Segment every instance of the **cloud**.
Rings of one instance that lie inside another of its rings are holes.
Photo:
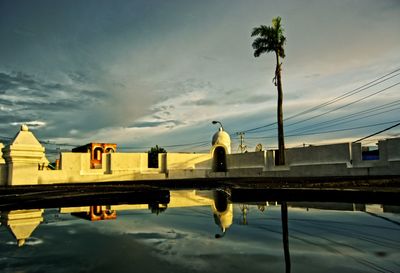
[[[244,98],[244,103],[253,104],[261,103],[275,99],[274,96],[265,94],[260,94],[256,95],[253,95],[246,98]]]
[[[11,125],[15,126],[24,124],[29,126],[30,127],[38,128],[46,126],[46,122],[40,121],[36,121],[37,120],[33,121],[26,121],[16,122],[12,122]]]
[[[200,106],[208,106],[215,105],[218,103],[214,100],[208,99],[200,99],[196,101],[194,101],[194,103],[195,105]]]
[[[114,141],[136,142],[140,136],[147,141],[164,140],[167,135],[172,142],[180,140],[177,136],[185,129],[183,139],[191,139],[207,133],[210,119],[221,119],[237,130],[241,130],[250,125],[259,126],[275,116],[276,89],[271,82],[276,63],[272,53],[256,59],[252,54],[250,31],[255,26],[269,23],[276,14],[281,14],[288,42],[286,48],[287,57],[283,61],[283,79],[285,114],[291,114],[344,92],[341,88],[366,80],[392,68],[400,61],[398,56],[400,37],[396,28],[400,23],[398,14],[400,6],[393,1],[378,2],[370,0],[363,4],[311,1],[311,5],[301,1],[294,4],[283,1],[273,6],[269,1],[251,4],[238,1],[217,3],[206,1],[195,3],[172,2],[122,1],[115,3],[88,1],[73,4],[65,0],[55,4],[50,1],[22,4],[7,1],[0,10],[0,38],[0,128],[4,134],[16,134],[12,123],[41,121],[47,124],[36,131],[39,137],[84,142],[99,139]],[[243,116],[258,116],[253,120],[244,120]],[[171,134],[169,128],[175,128],[176,134]]]
[[[24,123],[34,128],[43,128],[55,126],[61,121],[64,126],[50,130],[53,135],[63,133],[68,124],[72,120],[64,120],[75,116],[72,122],[77,122],[80,113],[93,106],[108,100],[109,96],[106,92],[94,89],[89,90],[83,86],[73,83],[63,83],[47,81],[25,73],[19,72],[9,72],[11,73],[0,72],[0,109],[1,113],[0,122],[0,129],[11,131],[9,125],[14,126]]]
[[[138,121],[127,127],[130,128],[145,128],[158,127],[162,126],[163,127],[172,128],[176,126],[186,124],[182,121],[174,120],[161,120],[159,121]]]

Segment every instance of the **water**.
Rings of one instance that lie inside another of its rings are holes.
[[[103,206],[102,211],[116,212],[116,219],[93,221],[86,219],[90,207],[71,207],[22,210],[2,211],[2,223],[0,234],[0,272],[227,272],[400,272],[400,207],[384,205],[370,205],[350,203],[293,202],[257,201],[242,203],[232,203],[231,192],[226,190],[210,191],[186,190],[170,192],[169,200],[160,200],[165,203],[140,204]],[[279,203],[287,204],[287,231],[285,227],[285,212]],[[284,241],[284,232],[288,232],[288,241]]]

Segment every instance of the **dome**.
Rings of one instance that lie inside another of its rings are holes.
[[[228,228],[232,225],[233,219],[233,204],[227,199],[229,199],[230,191],[229,193],[225,191],[219,190],[215,191],[214,192],[214,202],[212,203],[212,207],[213,215],[215,223],[219,226],[222,232],[222,234],[216,234],[216,238],[220,238],[224,236]]]
[[[221,128],[219,128],[219,131],[213,135],[212,140],[212,146],[224,146],[229,152],[230,150],[231,142],[229,134],[226,132]]]

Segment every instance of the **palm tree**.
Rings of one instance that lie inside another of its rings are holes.
[[[280,58],[285,58],[284,45],[287,39],[283,35],[283,30],[280,16],[272,19],[272,26],[268,26],[262,25],[253,29],[251,36],[259,36],[253,41],[252,46],[254,50],[254,56],[257,57],[264,53],[275,52],[276,58],[276,64],[275,77],[272,79],[276,87],[277,85],[278,97],[277,117],[278,125],[278,149],[279,147],[278,164],[281,165],[285,165],[285,155],[284,151],[285,147],[284,142],[283,117],[283,113],[282,109],[283,99],[282,87],[281,78],[281,67]]]

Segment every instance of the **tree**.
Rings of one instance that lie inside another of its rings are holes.
[[[166,150],[163,148],[156,145],[155,147],[151,147],[151,148],[148,152],[148,168],[157,168],[159,167],[158,156],[159,153],[166,153]]]
[[[285,153],[283,121],[283,96],[281,78],[281,69],[282,63],[280,63],[280,59],[285,57],[284,46],[286,39],[283,34],[283,30],[280,16],[272,19],[272,26],[268,26],[262,25],[253,29],[251,35],[252,37],[259,36],[253,41],[252,46],[254,50],[254,57],[258,57],[264,53],[275,52],[276,58],[276,64],[275,75],[273,79],[275,86],[277,86],[278,97],[277,108],[278,137],[278,147],[279,151],[278,158],[278,165],[285,165]]]

